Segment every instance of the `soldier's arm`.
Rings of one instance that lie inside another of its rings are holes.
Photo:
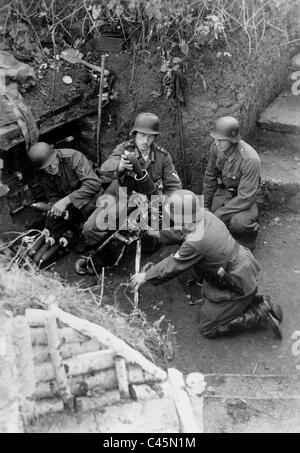
[[[40,174],[39,177],[39,183],[45,195],[47,202],[52,204],[59,200],[61,197],[53,187],[47,175],[45,174]]]
[[[168,152],[165,156],[163,166],[163,173],[162,177],[163,185],[163,193],[168,196],[175,191],[178,190],[182,189],[182,184],[179,176],[178,175],[172,160],[171,156]]]
[[[106,176],[111,178],[111,180],[119,178],[118,177],[118,168],[124,149],[123,145],[121,144],[114,149],[112,153],[108,158],[101,166],[101,171]]]
[[[238,192],[237,196],[230,200],[222,207],[218,211],[218,216],[226,215],[238,212],[250,208],[255,201],[257,193],[259,188],[260,178],[260,162],[255,159],[248,159],[243,161],[241,168],[242,174],[238,188]]]
[[[181,247],[176,253],[175,255],[171,255],[155,265],[146,272],[145,277],[145,281],[150,283],[154,285],[158,285],[175,277],[186,270],[190,268],[198,262],[202,257],[202,253],[198,248],[194,247],[192,243],[188,242],[184,242]]]
[[[93,170],[91,165],[87,158],[80,152],[75,152],[72,157],[72,165],[80,182],[82,183],[80,188],[72,192],[69,196],[70,201],[76,208],[80,209],[88,203],[96,195],[100,192],[102,185],[102,181],[96,174]]]
[[[214,144],[210,149],[208,163],[205,173],[203,183],[204,206],[204,207],[211,210],[212,200],[214,195],[217,189],[217,174],[216,163],[217,155]]]

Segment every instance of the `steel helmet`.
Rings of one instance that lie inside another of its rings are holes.
[[[159,133],[159,119],[155,114],[148,112],[145,112],[138,114],[135,120],[134,126],[132,129],[130,134],[133,134],[134,132],[138,132],[146,134],[154,135],[158,135]]]
[[[241,140],[240,131],[240,125],[237,119],[229,116],[224,116],[216,119],[214,127],[210,134],[214,139],[224,140],[228,140],[232,143],[237,143]]]
[[[171,217],[176,224],[182,223],[182,224],[200,221],[203,217],[204,208],[200,197],[190,190],[181,189],[172,193],[169,198],[167,207],[167,211],[169,211]]]
[[[43,169],[50,165],[55,159],[57,154],[57,151],[53,149],[53,147],[48,144],[44,142],[38,142],[32,146],[29,152],[29,157],[34,165],[39,169]]]

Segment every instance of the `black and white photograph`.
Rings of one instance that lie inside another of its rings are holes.
[[[203,442],[208,434],[273,434],[300,433],[300,0],[0,0],[0,434],[23,434],[24,443],[33,434],[93,434],[93,444],[81,437],[82,447],[136,450],[143,448],[206,448]],[[67,449],[76,448],[77,438],[68,436]]]

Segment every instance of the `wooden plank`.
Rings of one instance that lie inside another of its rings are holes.
[[[185,385],[182,373],[174,368],[168,368],[168,378],[171,389],[171,396],[174,402],[176,409],[181,430],[182,433],[199,433],[200,431],[198,426],[197,426],[194,414],[189,397],[185,389]]]
[[[53,368],[56,381],[57,382],[61,397],[64,403],[65,407],[72,411],[73,408],[73,399],[65,368],[63,364],[63,360],[59,350],[60,342],[57,330],[57,324],[56,317],[52,311],[52,307],[50,306],[46,319],[46,331],[48,340],[49,348],[49,352]]]
[[[63,360],[63,364],[65,368],[70,376],[77,376],[83,374],[89,373],[114,367],[114,358],[115,352],[109,349],[104,350],[82,354],[79,355],[70,359]],[[55,376],[53,367],[50,362],[46,362],[36,366],[35,368],[36,382],[48,381],[53,380]]]
[[[124,358],[120,356],[115,356],[115,367],[118,384],[118,386],[121,398],[128,398],[129,396],[129,386],[127,372],[126,366],[126,362]]]
[[[71,388],[72,394],[76,396],[85,395],[88,390],[98,389],[107,390],[118,389],[118,383],[115,369],[113,366],[112,368],[88,374],[71,377]],[[146,383],[153,383],[157,382],[153,377],[145,372],[139,367],[132,365],[127,366],[129,384],[138,385]],[[35,398],[38,399],[50,398],[59,395],[59,391],[55,380],[50,381],[45,381],[37,383],[36,388]]]
[[[91,340],[80,343],[78,342],[62,344],[60,345],[59,350],[63,359],[67,359],[77,355],[86,353],[91,352],[99,351],[101,348],[99,344],[96,340]],[[48,346],[39,346],[33,348],[34,363],[37,364],[49,361],[49,350]],[[58,334],[60,330],[62,329],[59,329]]]
[[[77,343],[77,342],[81,343],[90,340],[90,338],[79,333],[75,331],[69,327],[60,328],[58,332],[61,343]],[[34,327],[32,326],[30,330],[31,332],[31,340],[33,346],[42,346],[48,345],[47,335],[44,327]],[[100,344],[98,342],[99,346],[100,348]]]
[[[78,411],[87,412],[91,411],[115,404],[121,402],[120,392],[117,390],[110,390],[112,391],[107,391],[102,394],[103,395],[90,397],[85,396],[76,398],[76,410]]]
[[[145,358],[142,354],[131,347],[123,341],[102,327],[86,320],[83,320],[75,316],[65,312],[56,306],[55,311],[57,317],[61,322],[86,335],[96,339],[101,343],[114,350],[116,354],[123,356],[126,360],[126,362],[133,363],[140,365],[142,368],[153,376],[161,380],[166,380],[167,376],[166,372]]]

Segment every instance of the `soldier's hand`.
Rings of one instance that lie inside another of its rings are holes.
[[[148,236],[146,235],[157,238],[159,239],[160,238],[160,234],[159,230],[155,230],[155,229],[150,228],[146,230],[145,235]]]
[[[49,213],[50,216],[55,217],[60,217],[63,215],[65,215],[66,210],[70,202],[69,197],[66,197],[56,202],[52,207]]]
[[[133,165],[130,162],[126,157],[127,156],[122,155],[121,158],[118,168],[118,172],[121,173],[125,171],[126,170],[131,170],[133,169]]]
[[[138,273],[132,276],[131,279],[131,283],[132,291],[138,291],[140,287],[144,284],[146,280],[145,279],[146,273],[144,272],[140,273]]]

